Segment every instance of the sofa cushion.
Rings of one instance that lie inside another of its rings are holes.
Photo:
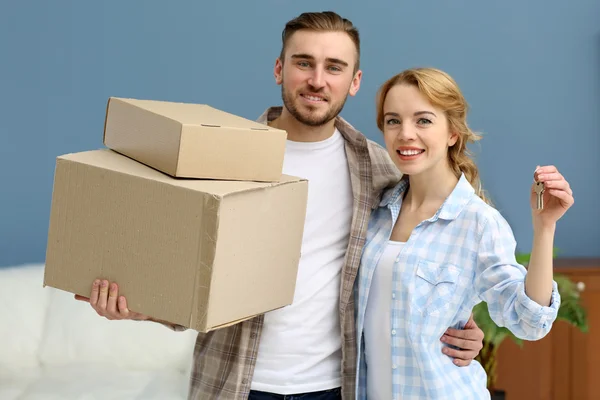
[[[183,372],[188,372],[191,364],[194,344],[197,332],[191,330],[176,332],[160,324],[151,322],[122,320],[111,321],[99,316],[87,302],[75,300],[73,294],[59,290],[52,289],[46,325],[40,348],[40,360],[46,366],[104,364],[132,370],[149,370],[176,369]]]
[[[38,351],[44,327],[46,312],[49,300],[49,292],[43,289],[43,264],[28,264],[26,265],[0,268],[0,303],[2,307],[0,311],[0,366],[0,372],[24,368],[39,367]]]
[[[0,375],[0,399],[5,400],[85,400],[100,399],[155,400],[185,400],[187,396],[189,377],[176,371],[136,371],[95,364],[96,365],[80,365],[53,367],[46,369],[38,376],[25,377],[20,375],[4,382]]]

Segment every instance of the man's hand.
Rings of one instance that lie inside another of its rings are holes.
[[[150,320],[150,317],[128,310],[126,298],[118,295],[118,286],[115,282],[111,283],[106,280],[100,280],[98,279],[93,282],[90,298],[78,295],[74,295],[76,300],[89,302],[92,307],[99,315],[111,320]]]
[[[473,313],[462,330],[449,328],[448,328],[445,334],[442,336],[441,341],[447,344],[459,348],[460,350],[444,346],[442,350],[444,354],[454,358],[454,364],[458,366],[468,366],[471,362],[479,353],[483,346],[484,333],[475,323],[473,319]]]

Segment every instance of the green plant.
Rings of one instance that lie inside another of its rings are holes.
[[[482,302],[473,308],[474,319],[476,323],[484,333],[483,347],[476,359],[481,363],[487,374],[488,384],[488,389],[493,393],[496,388],[496,378],[497,352],[501,343],[508,338],[512,339],[517,345],[522,346],[523,341],[510,332],[507,328],[497,326],[490,317],[486,303]],[[575,283],[566,276],[555,272],[554,279],[557,283],[559,292],[561,297],[561,304],[558,311],[557,320],[563,321],[572,325],[584,332],[588,332],[587,316],[585,308],[582,305],[580,299],[580,292]],[[519,263],[523,265],[527,265],[530,258],[530,254],[517,254],[516,258]],[[553,254],[556,256],[556,249]]]

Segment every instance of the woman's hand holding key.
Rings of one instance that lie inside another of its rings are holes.
[[[538,166],[534,173],[534,182],[531,188],[531,205],[533,212],[533,220],[534,226],[554,226],[556,223],[574,203],[573,191],[571,189],[569,184],[555,166]],[[538,210],[538,191],[540,191],[536,186],[537,182],[543,183],[543,191],[541,191],[541,202],[542,207]]]

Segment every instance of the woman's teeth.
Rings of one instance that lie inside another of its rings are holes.
[[[424,150],[399,150],[398,153],[404,156],[409,156],[416,155],[420,154],[424,152]]]

